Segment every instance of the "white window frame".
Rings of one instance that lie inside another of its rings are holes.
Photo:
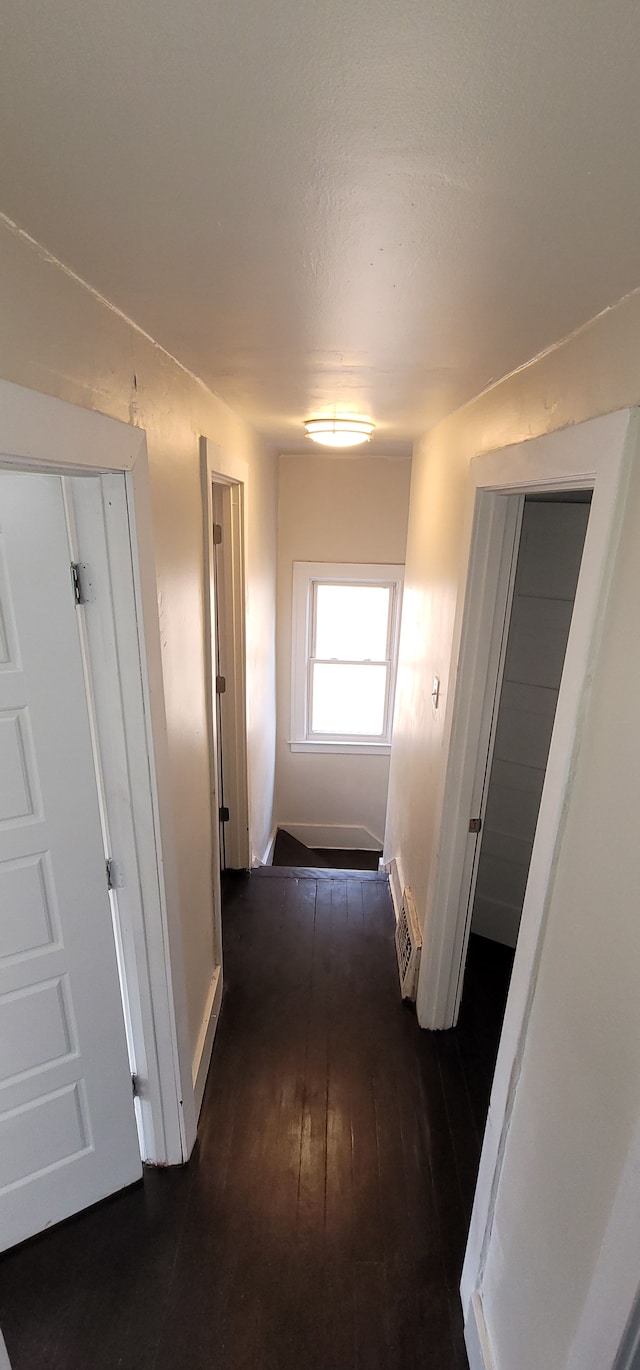
[[[404,577],[404,566],[395,564],[369,564],[310,562],[293,562],[291,711],[291,737],[289,743],[291,751],[382,755],[390,753]],[[391,589],[391,607],[389,619],[388,668],[384,734],[380,737],[334,734],[312,735],[310,725],[311,679],[314,604],[315,600],[314,587],[319,584],[385,586]]]

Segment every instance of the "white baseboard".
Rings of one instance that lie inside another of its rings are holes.
[[[313,848],[345,850],[349,849],[370,850],[380,850],[383,842],[364,827],[355,825],[329,825],[290,823],[281,820],[279,825],[298,840]]]
[[[216,967],[211,983],[192,1065],[192,1074],[195,1100],[196,1118],[200,1113],[219,1015],[222,997],[222,976],[221,967]]]
[[[389,877],[390,889],[396,922],[397,924],[399,917],[402,904],[403,890],[403,884],[401,875],[396,857],[381,865],[381,869],[387,873]]]
[[[273,862],[273,855],[277,834],[277,827],[274,827],[271,834],[266,848],[262,857],[260,858],[254,856],[252,863],[252,868],[256,869],[266,865],[271,865]]]
[[[468,1308],[464,1330],[465,1342],[469,1363],[470,1370],[496,1370],[496,1364],[492,1353],[485,1321],[480,1293],[476,1290],[472,1295]]]

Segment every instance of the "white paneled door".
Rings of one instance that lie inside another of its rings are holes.
[[[0,1248],[7,1248],[140,1178],[141,1169],[117,968],[77,615],[73,594],[62,485],[59,476],[0,471]]]

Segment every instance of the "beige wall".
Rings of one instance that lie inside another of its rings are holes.
[[[388,460],[363,456],[317,456],[308,452],[299,456],[281,456],[279,466],[278,560],[278,730],[276,781],[276,813],[279,824],[362,826],[381,841],[384,829],[389,763],[389,756],[361,755],[327,755],[294,753],[289,749],[291,693],[291,623],[292,567],[295,560],[404,564],[411,460],[407,459]]]
[[[254,851],[262,853],[270,832],[274,773],[275,717],[274,624],[275,620],[276,463],[253,432],[232,411],[158,347],[29,242],[0,226],[0,374],[3,378],[145,428],[148,440],[158,597],[191,1044],[194,1049],[201,1026],[213,968],[209,767],[203,657],[203,534],[199,466],[199,435],[204,434],[248,464],[251,484],[248,541],[248,667],[251,822]]]
[[[640,959],[639,848],[637,837],[637,778],[640,771],[640,725],[636,699],[640,667],[637,596],[640,579],[640,470],[636,470],[626,509],[626,517],[590,705],[588,737],[579,758],[550,910],[547,932],[485,1267],[483,1292],[488,1328],[499,1370],[561,1370],[565,1367],[640,1105],[637,1062],[640,1051],[640,1001],[633,976]],[[465,573],[462,557],[467,469],[472,456],[640,401],[640,296],[634,296],[593,322],[579,334],[441,424],[417,445],[414,462],[407,560],[407,586],[394,752],[392,758],[385,856],[398,858],[405,881],[414,885],[428,938],[427,882],[437,856],[439,807],[446,756],[442,711],[434,715],[429,698],[432,674],[441,674],[445,695],[451,689],[454,616]]]

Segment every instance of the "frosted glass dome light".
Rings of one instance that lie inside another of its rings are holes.
[[[352,447],[369,441],[375,427],[372,422],[362,419],[340,418],[319,418],[305,421],[304,427],[308,436],[314,441],[322,445],[338,448]]]

